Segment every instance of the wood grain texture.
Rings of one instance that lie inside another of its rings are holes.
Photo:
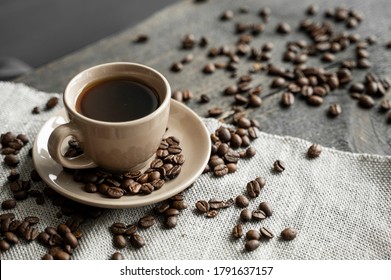
[[[275,45],[271,62],[286,67],[291,67],[283,62],[281,58],[286,42],[307,37],[296,30],[300,20],[306,17],[304,12],[307,6],[315,1],[294,1],[286,0],[262,1],[252,0],[240,1],[228,0],[224,1],[210,0],[202,3],[196,3],[192,1],[184,1],[163,10],[135,27],[114,35],[47,65],[31,73],[16,80],[44,91],[55,92],[62,92],[69,80],[81,70],[100,63],[118,61],[138,62],[153,67],[167,77],[173,90],[190,89],[195,97],[186,104],[201,116],[206,116],[209,108],[219,106],[229,110],[234,98],[221,95],[225,87],[236,83],[236,79],[231,79],[228,72],[221,70],[209,75],[202,73],[203,66],[210,60],[207,56],[208,49],[213,46],[218,47],[224,44],[234,46],[237,39],[234,30],[234,22],[241,21],[249,23],[262,22],[257,14],[261,7],[271,7],[272,14],[264,32],[255,38],[251,45],[259,47],[269,40]],[[280,135],[288,135],[302,138],[315,143],[345,151],[386,155],[391,155],[391,124],[387,123],[385,115],[377,109],[381,99],[376,99],[376,107],[369,110],[358,107],[357,102],[351,98],[346,88],[333,91],[326,99],[321,107],[311,107],[301,100],[297,100],[292,107],[285,109],[279,106],[280,93],[264,99],[261,107],[250,112],[250,116],[257,119],[261,124],[264,132]],[[349,0],[343,1],[330,0],[326,2],[317,0],[321,10],[315,19],[323,19],[323,14],[326,9],[342,5],[355,8],[365,14],[364,22],[351,32],[358,33],[364,38],[370,35],[377,36],[378,43],[370,47],[370,60],[374,66],[369,70],[379,76],[391,78],[391,50],[387,50],[384,46],[391,38],[389,15],[391,4],[388,0],[366,1]],[[193,33],[198,40],[201,36],[207,37],[210,42],[207,48],[196,47],[191,50],[181,50],[181,39],[188,33]],[[184,67],[180,73],[170,72],[171,63],[180,61],[188,52],[194,54],[194,61]],[[294,28],[290,35],[276,35],[275,28],[280,21],[286,21]],[[327,117],[327,107],[334,102],[339,102],[342,107],[342,114],[336,118]],[[253,84],[262,84],[267,94],[271,78],[264,73],[255,74]],[[223,22],[218,18],[225,9],[232,9],[235,13],[234,20]],[[149,34],[150,40],[144,44],[133,44],[133,39],[140,33]],[[246,74],[252,62],[241,60],[239,74]],[[362,81],[367,70],[354,70],[354,81]],[[353,57],[354,47],[337,55],[337,59]],[[212,101],[201,105],[198,101],[201,94],[208,94]],[[238,14],[238,8],[246,5],[250,10],[249,14]],[[318,59],[310,59],[308,65],[318,66],[323,65]],[[212,61],[227,61],[222,56]],[[388,92],[385,98],[391,99],[391,92]],[[344,30],[343,25],[337,24],[337,28]]]

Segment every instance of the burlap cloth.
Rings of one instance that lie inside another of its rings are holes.
[[[391,259],[391,157],[343,152],[326,147],[318,159],[309,160],[305,155],[310,143],[304,140],[261,133],[259,138],[252,143],[258,152],[253,159],[239,161],[238,172],[217,179],[210,174],[200,175],[193,187],[184,192],[189,207],[180,214],[178,225],[173,229],[164,229],[160,221],[149,229],[140,230],[140,234],[146,239],[146,245],[140,249],[128,247],[119,251],[128,259]],[[32,141],[20,153],[21,162],[17,168],[22,178],[27,179],[34,164],[27,154],[40,127],[61,107],[61,102],[54,111],[43,111],[37,115],[31,115],[33,106],[43,106],[50,96],[62,96],[54,93],[39,92],[22,84],[0,83],[0,112],[1,132],[26,133]],[[266,177],[267,184],[258,198],[250,200],[249,209],[254,209],[263,201],[270,202],[274,211],[273,215],[263,221],[244,223],[244,230],[266,226],[273,230],[277,237],[269,241],[263,241],[257,250],[248,253],[244,249],[244,238],[237,240],[231,239],[231,230],[239,220],[240,209],[234,206],[220,211],[217,217],[210,219],[196,213],[195,204],[197,200],[214,198],[229,199],[245,192],[246,183],[258,176]],[[73,254],[72,259],[108,259],[116,251],[109,228],[114,221],[130,224],[151,211],[155,204],[137,209],[106,210],[98,219],[88,221],[81,225],[84,235]],[[29,215],[37,215],[41,220],[37,226],[40,231],[49,226],[56,226],[67,217],[56,218],[59,209],[47,199],[44,205],[37,205],[33,197],[18,203],[13,211],[19,220]],[[1,259],[40,259],[48,250],[36,241],[28,243],[24,241],[1,253]],[[6,182],[10,169],[0,160],[0,201],[10,198],[12,194]],[[298,230],[298,236],[294,241],[285,242],[278,238],[281,230],[290,225]],[[278,174],[272,173],[272,164],[277,159],[284,160],[287,166],[285,172]],[[220,125],[216,120],[204,119],[206,125],[211,132]],[[42,189],[46,186],[42,183],[33,183],[33,189]]]

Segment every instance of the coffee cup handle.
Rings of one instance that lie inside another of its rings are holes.
[[[79,156],[73,158],[69,158],[65,157],[62,153],[62,145],[64,141],[68,136],[72,136],[76,137],[79,141],[82,140],[82,136],[80,135],[79,130],[74,127],[71,123],[67,123],[59,126],[54,129],[51,134],[48,141],[48,151],[51,157],[58,163],[64,167],[72,169],[84,169],[97,167],[97,165],[89,158],[83,154]]]

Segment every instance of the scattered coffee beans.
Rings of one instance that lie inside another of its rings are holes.
[[[285,163],[281,160],[276,160],[274,163],[274,171],[280,173],[284,171],[285,169]]]

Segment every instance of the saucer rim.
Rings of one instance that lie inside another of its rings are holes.
[[[60,165],[54,161],[51,157],[42,159],[38,150],[38,142],[40,138],[49,133],[47,132],[48,128],[52,130],[57,125],[53,123],[60,118],[67,119],[65,109],[63,108],[56,113],[42,125],[34,141],[33,148],[33,160],[34,166],[44,182],[51,188],[60,194],[70,199],[79,203],[96,207],[117,209],[126,208],[132,208],[145,206],[163,201],[181,192],[191,185],[202,173],[209,159],[211,148],[211,141],[209,135],[210,134],[204,123],[197,114],[185,105],[175,100],[171,100],[171,106],[184,113],[187,119],[192,118],[194,123],[198,123],[200,130],[200,136],[207,148],[204,152],[205,156],[202,160],[202,167],[200,162],[198,166],[189,165],[195,171],[190,173],[193,175],[185,179],[186,180],[178,185],[171,186],[164,192],[154,196],[153,193],[145,196],[145,198],[138,202],[134,203],[128,200],[114,199],[107,198],[102,196],[102,201],[98,198],[88,199],[88,195],[95,195],[93,194],[85,193],[85,196],[63,187],[50,178],[50,174],[41,168],[45,168],[39,164],[39,160],[50,160],[60,168]],[[169,121],[173,113],[170,108],[170,112]],[[175,183],[175,178],[170,183]],[[54,175],[57,177],[60,173]],[[187,160],[185,163],[190,164]],[[178,179],[181,175],[185,174],[179,174]],[[81,184],[76,182],[75,182],[75,184]],[[44,139],[49,137],[48,135]]]

